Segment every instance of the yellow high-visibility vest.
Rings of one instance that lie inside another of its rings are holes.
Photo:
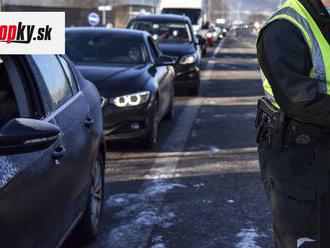
[[[318,80],[318,89],[320,93],[330,95],[330,45],[326,39],[315,21],[303,5],[297,0],[287,0],[274,14],[260,31],[261,32],[271,23],[277,20],[286,20],[292,23],[300,30],[303,35],[305,40],[309,47],[313,66],[310,72],[310,77],[314,79]],[[277,107],[280,108],[274,97],[273,91],[267,79],[262,71],[263,85],[266,97]],[[282,82],[275,82],[279,84]]]

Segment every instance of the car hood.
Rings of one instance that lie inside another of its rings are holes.
[[[123,95],[130,94],[146,90],[147,78],[146,70],[144,65],[131,66],[127,67],[121,66],[97,66],[77,65],[77,67],[85,78],[94,83],[97,88],[102,96],[107,97],[114,97]]]
[[[165,43],[161,43],[160,42],[159,47],[165,55],[176,57],[180,58],[186,55],[188,55],[192,54],[196,52],[196,48],[195,48],[194,44],[187,43],[181,44],[173,44]]]

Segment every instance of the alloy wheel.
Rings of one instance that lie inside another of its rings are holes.
[[[102,205],[102,194],[103,190],[102,175],[102,171],[100,161],[96,160],[92,173],[92,181],[90,199],[90,213],[91,221],[93,228],[97,228],[98,225],[100,220]]]

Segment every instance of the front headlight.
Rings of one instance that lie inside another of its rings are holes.
[[[134,94],[122,96],[110,99],[110,102],[116,106],[119,107],[132,107],[144,104],[144,103],[148,102],[148,101],[150,97],[150,91],[146,91],[144,92],[139,92]]]
[[[185,65],[192,64],[196,63],[197,59],[197,55],[196,54],[192,54],[192,55],[185,56],[181,58],[179,63],[182,65]]]

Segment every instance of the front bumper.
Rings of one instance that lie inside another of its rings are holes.
[[[192,64],[194,65],[178,65],[175,67],[176,75],[174,80],[175,82],[175,89],[178,90],[187,90],[199,87],[200,81],[200,69],[198,65],[196,64]]]
[[[154,114],[154,106],[153,101],[146,104],[140,106],[125,108],[120,108],[110,104],[103,108],[104,126],[104,135],[105,139],[109,141],[124,140],[137,139],[144,138],[148,133],[151,126],[151,121]]]

